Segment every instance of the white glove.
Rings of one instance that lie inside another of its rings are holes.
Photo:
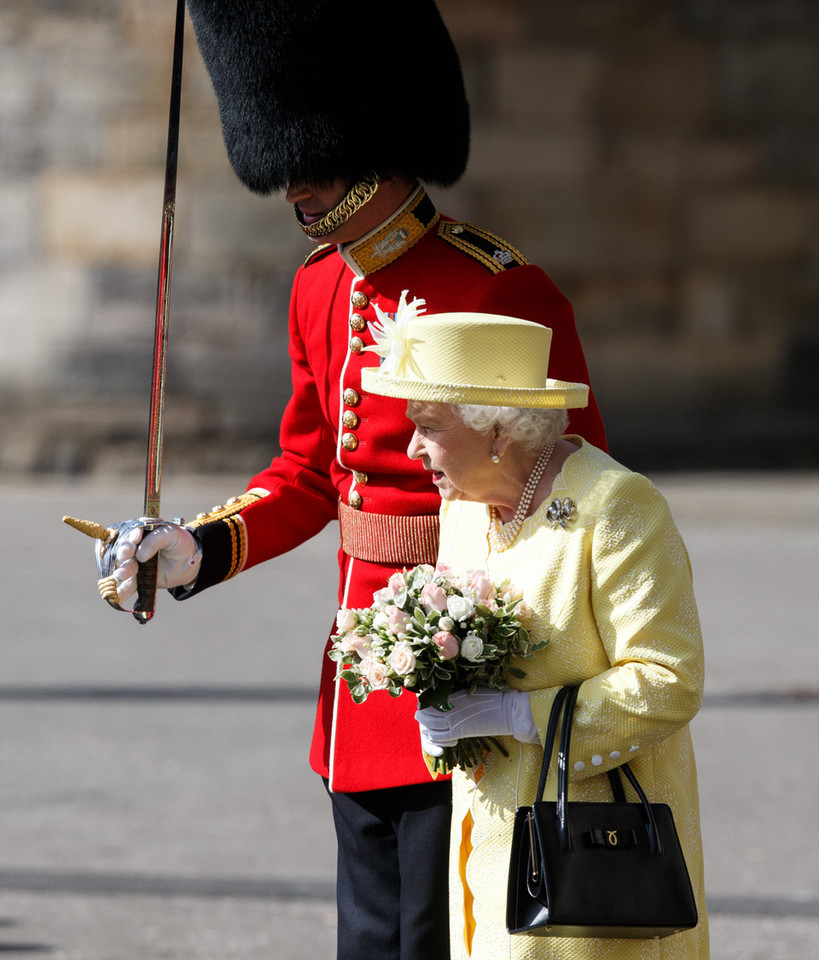
[[[436,757],[441,756],[445,747],[453,747],[461,738],[511,735],[523,743],[539,743],[540,739],[532,715],[527,691],[478,688],[471,694],[464,690],[454,692],[449,698],[453,708],[444,712],[433,706],[418,710],[415,715],[420,727],[422,748],[429,756]]]
[[[116,546],[116,567],[113,575],[116,581],[118,602],[122,604],[137,591],[138,562],[146,562],[158,553],[157,588],[167,588],[179,586],[192,586],[198,575],[202,557],[201,547],[189,531],[177,524],[165,523],[143,537],[144,528],[133,528]]]

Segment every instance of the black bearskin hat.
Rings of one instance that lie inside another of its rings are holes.
[[[338,179],[354,182],[370,172],[403,175],[448,187],[464,173],[469,149],[469,112],[458,55],[433,0],[187,0],[200,50],[216,91],[227,154],[237,176],[252,191],[266,195],[296,180],[323,182]]]

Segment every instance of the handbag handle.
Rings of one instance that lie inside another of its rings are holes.
[[[552,706],[548,722],[544,748],[544,756],[541,768],[541,772],[536,795],[536,802],[542,802],[547,777],[553,751],[557,727],[564,702],[571,688],[564,686],[558,690]]]
[[[544,756],[536,801],[541,802],[551,759],[558,719],[562,709],[563,719],[558,756],[558,774],[556,814],[559,840],[562,851],[570,848],[570,837],[568,827],[568,771],[572,720],[579,687],[562,687],[556,696],[550,715],[547,731]],[[662,843],[652,810],[645,793],[627,762],[620,767],[636,793],[642,807],[648,835],[651,854],[663,854]],[[614,769],[608,773],[615,802],[623,802],[625,798],[618,771]]]

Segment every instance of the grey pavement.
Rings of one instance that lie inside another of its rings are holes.
[[[0,482],[2,617],[0,659],[0,954],[13,959],[39,954],[57,960],[255,960],[334,957],[334,842],[328,799],[306,762],[323,637],[335,614],[335,528],[299,549],[184,604],[161,595],[156,619],[145,627],[107,608],[96,595],[91,543],[59,523],[63,512],[108,522],[141,512],[142,486],[100,479],[87,482]],[[819,660],[817,564],[819,557],[819,476],[767,475],[654,477],[669,501],[692,557],[706,645],[708,673],[706,703],[693,725],[700,785],[714,960],[815,960],[819,955],[819,852],[816,843],[819,725]],[[243,478],[210,477],[193,480],[166,478],[163,496],[168,515],[191,515],[242,490]]]

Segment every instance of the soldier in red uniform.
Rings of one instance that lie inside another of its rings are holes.
[[[395,570],[436,559],[439,495],[421,465],[405,456],[412,429],[402,402],[368,395],[361,389],[361,370],[377,364],[369,323],[377,319],[376,308],[393,315],[403,297],[424,299],[428,313],[463,311],[505,314],[542,323],[553,329],[552,368],[555,378],[589,383],[570,304],[546,275],[507,242],[478,227],[441,216],[420,182],[450,185],[466,168],[470,121],[457,55],[432,0],[363,0],[359,3],[251,0],[227,4],[188,0],[197,38],[216,90],[228,154],[239,178],[261,194],[284,188],[305,233],[319,244],[295,275],[290,306],[289,339],[294,392],[281,421],[281,455],[250,481],[247,491],[183,527],[169,524],[139,540],[139,529],[118,547],[117,591],[122,601],[134,591],[137,562],[159,553],[159,582],[182,600],[299,545],[338,519],[341,533],[339,604],[366,607]],[[354,704],[345,685],[334,683],[335,664],[324,656],[310,761],[331,795],[338,840],[338,956],[344,960],[442,960],[449,956],[446,877],[450,803],[448,779],[432,780],[422,757],[413,697],[376,692],[362,705]],[[586,409],[574,412],[570,430],[605,448],[602,424],[593,397]],[[368,65],[361,75],[349,68],[356,56]]]

